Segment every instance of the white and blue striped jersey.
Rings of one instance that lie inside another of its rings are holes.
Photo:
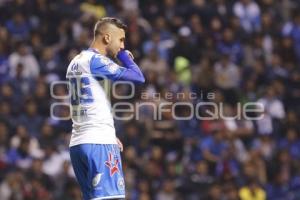
[[[91,48],[83,51],[75,57],[73,58],[68,67],[66,76],[69,81],[69,93],[71,97],[70,101],[71,107],[71,112],[73,125],[72,134],[70,142],[70,147],[80,144],[116,144],[116,137],[112,113],[110,103],[104,90],[99,81],[99,80],[104,78],[114,80],[120,79],[123,73],[128,69],[120,66],[107,57],[100,54]]]

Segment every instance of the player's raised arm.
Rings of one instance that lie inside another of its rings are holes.
[[[122,80],[130,80],[132,81],[144,83],[145,81],[145,79],[140,69],[134,61],[127,51],[123,50],[118,53],[117,57],[121,62],[122,64],[126,69],[121,75],[119,79]]]
[[[99,76],[105,78],[110,79],[114,81],[119,80],[124,80],[142,83],[146,82],[145,81],[145,79],[142,73],[139,68],[126,51],[120,51],[119,55],[118,53],[118,58],[121,62],[124,67],[120,66],[112,61],[112,60],[106,57],[99,54],[94,54],[96,55],[92,57],[90,64],[90,68],[91,72],[94,76]]]

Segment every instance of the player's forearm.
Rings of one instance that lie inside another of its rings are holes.
[[[120,79],[124,80],[128,80],[138,82],[144,83],[145,81],[145,79],[141,71],[137,65],[132,59],[126,51],[121,51],[118,55],[118,59],[120,60],[122,64],[126,69],[122,74],[120,77]]]
[[[126,80],[131,81],[144,83],[145,81],[145,79],[142,73],[134,69],[128,69],[124,71],[121,75],[119,79],[122,80]]]

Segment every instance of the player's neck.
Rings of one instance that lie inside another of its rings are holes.
[[[98,52],[102,55],[105,55],[105,57],[107,53],[106,52],[106,51],[104,47],[99,45],[94,41],[93,41],[90,47],[91,48]]]

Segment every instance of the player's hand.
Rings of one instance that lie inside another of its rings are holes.
[[[127,52],[129,56],[133,59],[134,59],[134,57],[132,53],[128,50],[124,50],[126,51],[126,54]]]
[[[121,141],[120,141],[118,137],[116,137],[117,143],[119,147],[121,152],[123,151],[123,145]]]

